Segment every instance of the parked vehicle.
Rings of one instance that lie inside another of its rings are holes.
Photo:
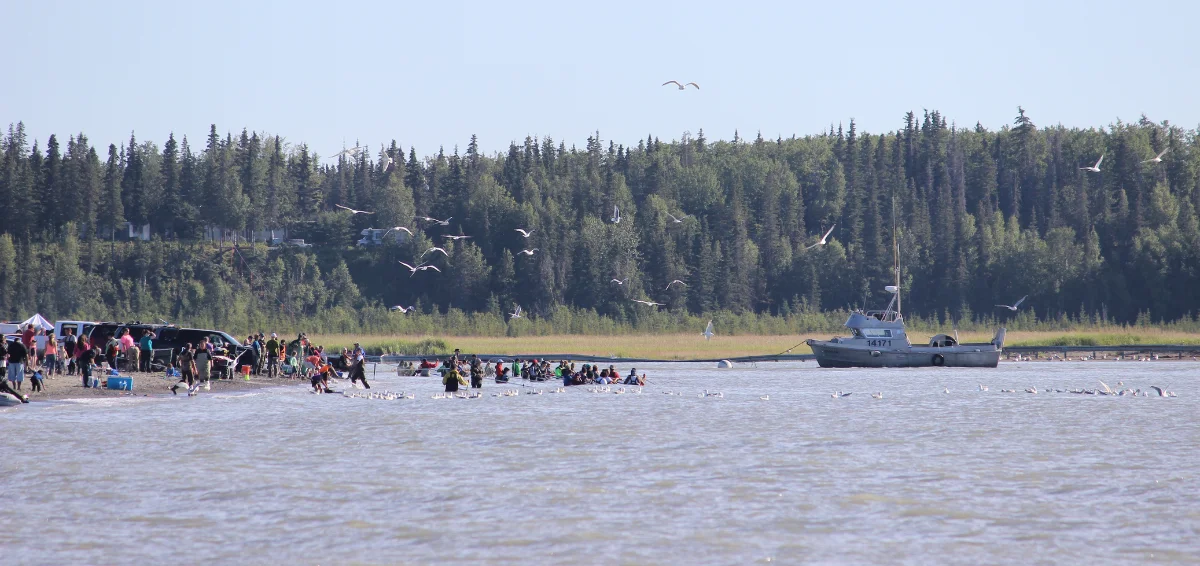
[[[146,329],[154,332],[154,362],[164,366],[173,364],[176,356],[186,344],[198,345],[203,337],[207,337],[217,353],[237,360],[248,348],[242,345],[238,340],[227,333],[217,330],[186,328],[180,328],[173,325],[134,323],[109,323],[97,324],[91,328],[89,339],[95,345],[99,339],[101,345],[111,336],[120,336],[128,328],[135,340],[139,340]]]

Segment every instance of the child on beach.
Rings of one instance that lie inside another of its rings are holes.
[[[39,370],[33,373],[31,377],[31,381],[32,391],[36,392],[40,391],[44,391],[43,382],[43,373]]]

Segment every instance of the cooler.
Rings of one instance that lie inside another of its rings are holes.
[[[107,377],[107,388],[110,390],[122,390],[131,391],[133,386],[133,381],[131,377]]]

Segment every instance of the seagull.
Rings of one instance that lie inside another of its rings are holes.
[[[440,269],[435,266],[431,265],[424,265],[422,266],[418,266],[417,269],[420,270],[424,271],[425,270],[432,269],[440,273]]]
[[[438,220],[438,219],[426,216],[419,216],[415,218],[421,219],[440,225],[444,226],[448,226],[450,221],[453,217],[449,217],[444,220]]]
[[[1013,312],[1016,312],[1027,297],[1027,295],[1018,300],[1015,304],[1011,305],[1006,305],[998,304],[994,306],[997,308],[1006,308]]]
[[[374,214],[374,212],[365,211],[353,209],[339,204],[335,204],[335,207],[349,211],[356,215],[359,214]]]
[[[627,278],[623,281],[619,279],[614,278],[610,280],[612,281],[611,282],[617,283],[619,285],[623,285],[628,282],[629,278]]]
[[[527,238],[536,230],[531,230],[527,231],[523,229],[518,228],[514,230],[518,232],[525,238]]]
[[[805,248],[806,250],[814,248],[823,245],[827,244],[827,239],[833,230],[836,224],[830,226],[830,228],[820,239],[818,242],[812,245]]]
[[[443,237],[449,239],[457,241],[458,240],[463,239],[467,239],[471,238],[471,236],[461,235],[443,235]]]
[[[678,218],[668,212],[667,215],[671,218],[674,223],[682,223],[684,219],[688,218],[691,215],[685,215],[681,217]]]
[[[387,172],[393,163],[393,158],[389,155],[385,154],[380,158],[380,163],[382,167],[382,172]]]
[[[538,248],[534,248],[532,249],[524,249],[517,253],[522,254],[527,256],[531,256],[540,249]]]
[[[516,305],[514,313],[510,313],[510,318],[521,318],[522,308],[518,305]]]
[[[405,314],[414,308],[411,306],[406,308],[401,305],[397,305],[390,307],[389,311],[398,311]]]
[[[381,238],[394,231],[402,231],[410,235],[410,237],[414,234],[407,228],[402,226],[398,226],[389,229],[385,232]]]
[[[988,386],[981,384],[979,384],[979,390],[983,392],[989,391],[988,390]]]
[[[1163,162],[1162,157],[1170,148],[1165,149],[1161,152],[1154,158],[1142,161],[1142,163],[1153,163],[1157,164]]]
[[[710,320],[702,334],[707,340],[711,340],[711,338],[714,334],[713,329],[713,322],[714,321]]]
[[[675,80],[671,80],[662,84],[661,86],[665,86],[669,84],[675,84],[678,88],[678,90],[685,90],[685,86],[693,86],[697,89],[700,88],[698,84],[694,82],[684,83],[686,84],[681,84]]]
[[[662,306],[665,304],[651,301],[633,299],[633,303],[634,302],[649,306]]]
[[[1155,390],[1158,394],[1158,396],[1163,397],[1167,396],[1164,392],[1163,388],[1156,386],[1151,385],[1150,388]]]
[[[345,149],[332,155],[331,158],[335,158],[339,157],[343,155],[349,155],[353,157],[358,155],[365,147],[360,146],[356,146],[351,148]]]
[[[398,262],[406,268],[410,270],[413,275],[418,270],[420,266],[415,267],[411,265],[401,261]]]
[[[614,223],[619,223],[621,219],[619,208],[614,204],[614,211],[613,216],[610,220]]]
[[[1105,392],[1109,394],[1113,394],[1113,392],[1110,387],[1101,380],[1098,380],[1099,382],[1103,387]]]
[[[448,258],[448,253],[444,249],[440,247],[432,247],[427,250],[422,254],[422,258],[427,254],[435,251],[443,253]]]
[[[760,400],[764,400],[765,401],[769,400],[769,395],[764,395],[760,397]]]
[[[668,284],[665,290],[670,290],[671,286],[677,283],[682,285],[687,288],[687,284],[680,280],[676,279],[677,280],[674,280]]]
[[[876,393],[871,395],[872,398],[876,399],[880,399],[884,398],[882,392],[878,392]]]
[[[1083,170],[1092,172],[1097,173],[1101,172],[1100,165],[1104,158],[1104,154],[1099,158],[1099,159],[1094,166],[1088,167],[1082,167],[1078,169]]]

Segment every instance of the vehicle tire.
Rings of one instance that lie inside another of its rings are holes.
[[[945,365],[945,361],[944,356],[939,354],[935,354],[932,358],[932,365],[940,367]]]

